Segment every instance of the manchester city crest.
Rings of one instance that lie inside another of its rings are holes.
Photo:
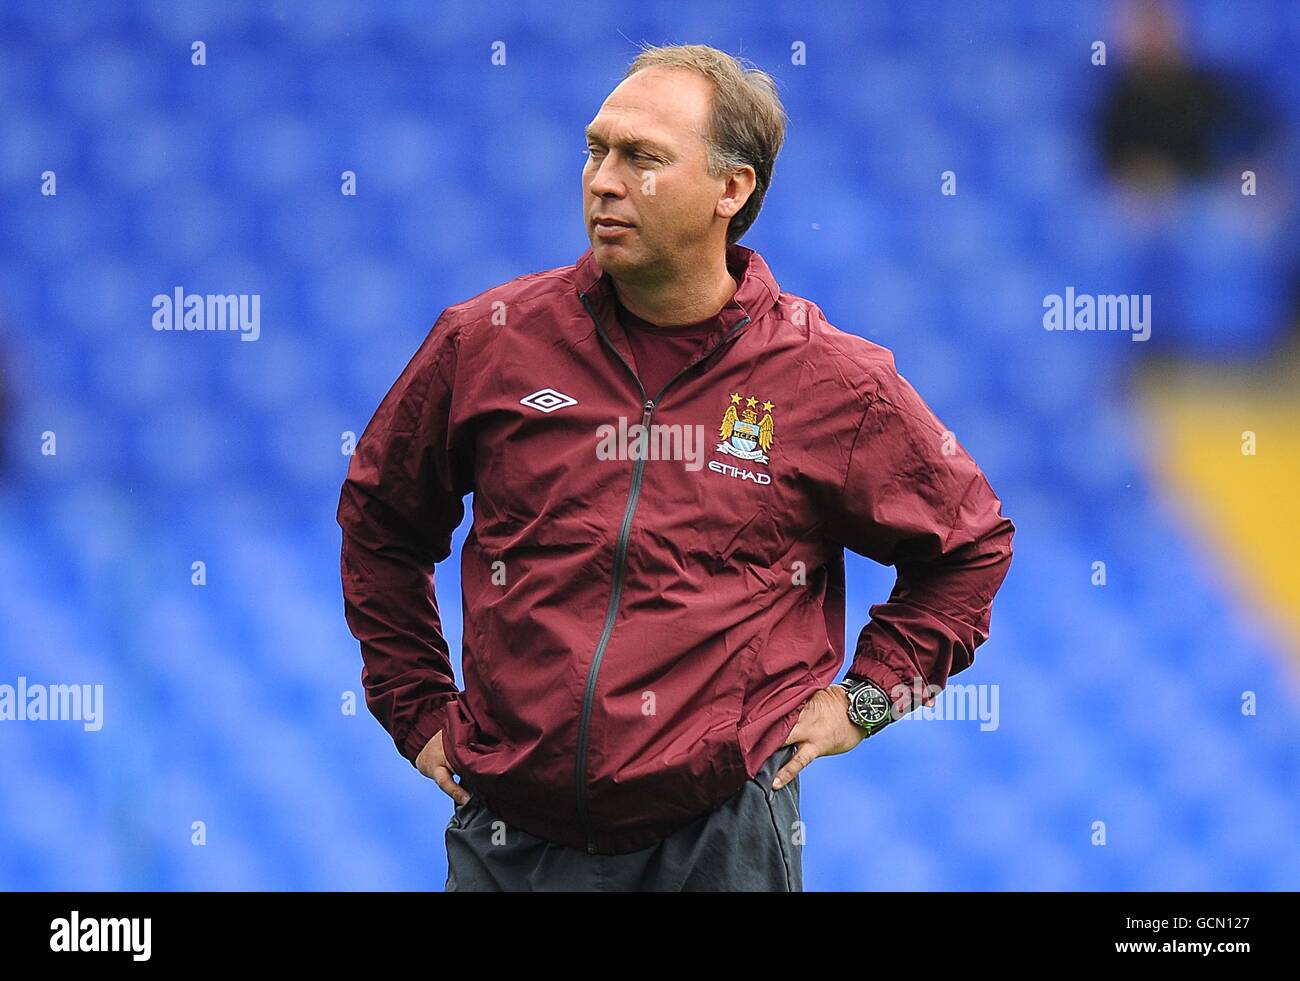
[[[719,432],[722,441],[716,445],[715,450],[741,459],[767,464],[769,460],[767,454],[773,443],[773,419],[771,413],[774,406],[769,400],[761,403],[762,415],[761,420],[756,408],[760,405],[755,397],[744,398],[744,407],[737,411],[742,401],[742,395],[732,393]]]

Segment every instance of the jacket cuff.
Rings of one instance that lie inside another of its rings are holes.
[[[416,726],[408,732],[404,742],[398,744],[399,751],[414,767],[416,759],[429,740],[440,731],[445,729],[447,712],[456,696],[449,696],[422,716]]]

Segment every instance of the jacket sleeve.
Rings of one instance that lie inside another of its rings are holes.
[[[972,665],[975,649],[989,637],[992,600],[1009,569],[1014,524],[1001,514],[1001,504],[977,465],[891,363],[865,408],[850,449],[843,484],[828,509],[827,537],[836,543],[897,570],[897,580],[887,601],[870,607],[870,619],[861,632],[847,673],[871,679],[888,694],[899,715],[933,701],[950,676]]]
[[[412,764],[427,741],[443,728],[448,706],[459,694],[438,612],[432,567],[451,553],[451,537],[464,515],[463,496],[472,489],[470,453],[457,442],[450,419],[460,331],[444,311],[377,409],[358,442],[341,493],[336,517],[342,530],[341,567],[345,614],[350,630],[359,641],[363,661],[362,678],[368,709],[391,735],[400,753]]]

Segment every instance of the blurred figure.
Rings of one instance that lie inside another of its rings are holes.
[[[1164,0],[1138,0],[1120,11],[1121,62],[1112,70],[1119,75],[1103,94],[1094,124],[1099,156],[1112,193],[1106,256],[1111,262],[1105,286],[1150,296],[1153,322],[1149,340],[1135,353],[1200,358],[1256,358],[1273,353],[1288,328],[1288,278],[1296,260],[1284,233],[1291,206],[1284,155],[1278,151],[1280,129],[1265,94],[1243,79],[1197,65],[1186,51],[1176,6]]]
[[[1212,178],[1230,161],[1256,153],[1272,129],[1272,113],[1265,109],[1262,93],[1247,93],[1245,84],[1191,63],[1184,54],[1182,32],[1172,7],[1164,0],[1142,0],[1125,9],[1123,20],[1124,48],[1128,59],[1101,112],[1099,133],[1105,162],[1112,176],[1141,189],[1158,190],[1177,184],[1180,179]]]

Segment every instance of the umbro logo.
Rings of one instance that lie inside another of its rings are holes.
[[[520,403],[545,413],[549,413],[561,408],[577,404],[576,399],[550,388],[544,388],[520,399]]]

